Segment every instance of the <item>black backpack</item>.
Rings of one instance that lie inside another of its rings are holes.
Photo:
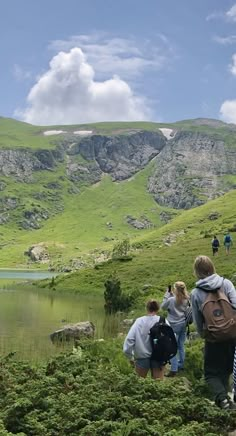
[[[177,344],[176,340],[175,335],[172,328],[166,323],[164,317],[160,317],[160,320],[153,325],[150,330],[149,334],[152,347],[152,352],[151,359],[161,363],[166,364],[173,357],[177,354]]]
[[[218,248],[219,247],[219,243],[218,239],[213,239],[212,245],[214,248]]]

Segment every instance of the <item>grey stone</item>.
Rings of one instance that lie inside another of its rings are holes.
[[[130,225],[137,229],[145,229],[149,228],[154,227],[153,223],[147,218],[143,216],[139,220],[134,217],[133,217],[129,215],[127,216],[126,217],[126,222]]]
[[[95,327],[93,323],[89,321],[84,321],[86,322],[81,322],[73,324],[68,324],[52,333],[50,336],[52,342],[59,341],[68,341],[72,339],[81,340],[79,339],[88,338],[93,338],[94,336],[95,331]]]
[[[45,263],[49,262],[49,255],[47,251],[46,252],[46,247],[42,246],[44,245],[37,244],[39,245],[35,245],[31,246],[25,254],[27,254],[33,262],[40,262]]]
[[[211,212],[208,217],[209,220],[216,220],[222,215],[218,212]]]

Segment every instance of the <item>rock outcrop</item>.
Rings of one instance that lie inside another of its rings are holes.
[[[126,218],[126,222],[133,227],[139,230],[143,229],[150,228],[154,227],[153,223],[146,217],[145,216],[141,216],[140,219],[138,219],[132,216],[128,215]]]
[[[95,331],[95,327],[93,323],[89,321],[84,321],[86,322],[81,322],[74,324],[70,324],[66,325],[52,333],[50,336],[52,342],[58,341],[62,342],[63,341],[68,341],[72,339],[81,340],[79,339],[88,338],[93,338],[94,336]]]
[[[30,260],[34,262],[48,263],[49,261],[49,255],[47,251],[45,246],[41,244],[37,244],[32,246],[25,252],[25,255],[29,256]]]
[[[79,180],[84,177],[83,173],[91,174],[94,178],[94,182],[101,178],[102,173],[106,173],[111,174],[113,180],[123,180],[128,178],[141,169],[153,158],[158,155],[166,143],[166,139],[160,132],[154,132],[142,131],[128,135],[110,136],[94,135],[88,138],[80,139],[65,147],[68,156],[67,171],[68,176],[74,181],[76,177]],[[73,156],[80,155],[88,163],[84,165],[78,164]]]
[[[16,180],[22,182],[32,182],[34,172],[41,170],[49,170],[53,169],[56,165],[56,161],[53,154],[53,151],[46,150],[42,150],[33,152],[29,149],[14,149],[10,150],[6,149],[0,149],[0,172],[3,176],[12,177]],[[54,154],[58,157],[57,153]]]
[[[236,175],[236,148],[227,146],[222,140],[215,136],[187,131],[181,131],[176,133],[175,137],[167,142],[165,146],[161,151],[156,162],[156,167],[153,174],[150,178],[148,188],[160,205],[167,206],[179,209],[188,209],[192,207],[200,205],[211,199],[215,198],[232,188],[224,183],[223,176],[231,174]]]

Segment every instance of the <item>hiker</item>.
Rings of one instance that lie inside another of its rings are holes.
[[[204,362],[204,376],[214,396],[216,405],[222,409],[236,409],[236,405],[228,398],[229,378],[232,373],[235,347],[236,330],[234,320],[234,309],[236,309],[236,291],[231,281],[216,274],[214,265],[210,258],[206,256],[199,256],[195,259],[194,266],[194,272],[198,280],[195,288],[191,294],[193,317],[199,335],[205,339]],[[225,329],[230,323],[230,330]],[[221,301],[217,300],[220,293]],[[217,327],[219,320],[221,324]]]
[[[156,323],[160,321],[160,316],[157,314],[160,307],[159,303],[155,300],[149,300],[146,305],[147,313],[146,315],[138,318],[131,327],[125,339],[123,349],[124,353],[129,360],[131,365],[135,367],[137,374],[145,379],[150,369],[153,380],[154,379],[164,379],[164,366],[163,362],[158,362],[151,359],[152,349],[149,332],[151,327]]]
[[[219,240],[218,240],[217,236],[214,235],[214,236],[211,243],[212,247],[213,255],[214,256],[218,254],[218,250],[220,246]]]
[[[184,345],[186,338],[186,312],[190,305],[190,298],[188,293],[184,282],[179,281],[174,284],[173,292],[168,290],[165,294],[160,308],[167,309],[168,313],[167,319],[173,330],[176,336],[178,351],[178,359],[177,355],[171,359],[171,368],[170,372],[165,376],[172,377],[176,376],[177,372],[184,369],[185,351]]]
[[[233,244],[232,238],[229,232],[227,232],[224,237],[224,243],[226,254],[229,255],[230,249]]]

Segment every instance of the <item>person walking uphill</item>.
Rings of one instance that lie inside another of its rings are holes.
[[[227,232],[224,237],[224,243],[226,254],[229,255],[230,250],[231,246],[232,248],[233,242],[231,235],[230,236],[229,232]]]
[[[165,294],[161,307],[168,310],[168,314],[167,319],[173,330],[176,336],[177,343],[178,349],[178,358],[177,355],[171,359],[171,371],[167,375],[167,377],[173,377],[177,374],[178,370],[184,369],[185,351],[184,345],[186,338],[186,313],[190,305],[190,298],[188,293],[184,282],[179,281],[174,284],[174,293],[168,290]]]
[[[211,243],[212,247],[213,256],[217,255],[218,254],[218,250],[220,246],[220,244],[218,238],[215,236],[214,236]]]
[[[124,342],[123,351],[126,356],[130,361],[131,365],[135,366],[136,371],[139,376],[146,378],[149,370],[151,370],[152,379],[164,379],[164,366],[163,362],[158,362],[151,359],[152,349],[150,338],[150,330],[156,323],[160,321],[160,316],[157,314],[159,310],[159,303],[155,300],[151,300],[146,303],[147,315],[137,318],[134,324],[132,325]]]
[[[191,295],[193,318],[195,324],[199,335],[205,339],[204,362],[204,376],[214,396],[216,405],[223,409],[236,409],[236,405],[228,398],[229,380],[233,370],[233,365],[236,334],[236,321],[234,308],[236,310],[236,291],[231,281],[216,274],[214,265],[210,258],[206,256],[199,256],[195,259],[194,266],[194,271],[197,278],[196,286]]]

